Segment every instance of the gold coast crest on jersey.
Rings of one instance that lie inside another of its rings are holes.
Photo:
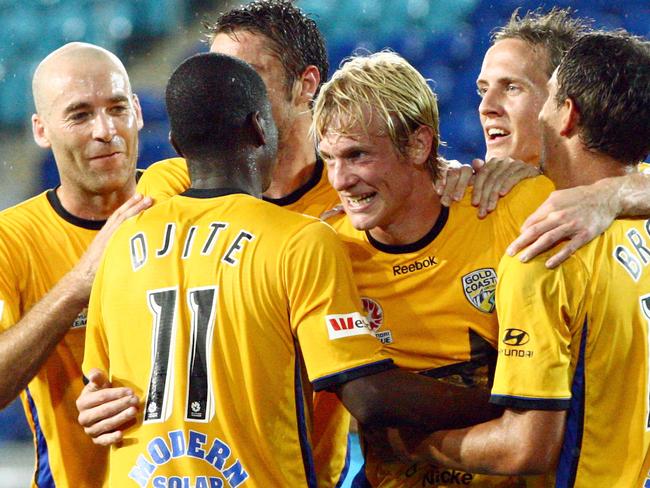
[[[489,313],[493,312],[495,305],[495,294],[497,279],[496,271],[492,268],[480,268],[462,276],[461,280],[464,292],[467,299],[474,307],[483,312]]]

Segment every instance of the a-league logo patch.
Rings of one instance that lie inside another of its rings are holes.
[[[495,292],[497,280],[496,271],[492,268],[483,268],[473,271],[463,276],[461,280],[464,292],[467,299],[474,307],[483,312],[489,313],[493,312],[495,305]]]
[[[362,302],[366,316],[369,326],[370,330],[374,332],[379,329],[382,325],[383,321],[383,310],[380,304],[374,300],[370,298],[366,297],[362,297]]]
[[[376,301],[368,297],[362,297],[362,302],[366,316],[367,323],[372,334],[381,342],[385,344],[389,344],[393,343],[392,332],[389,330],[379,330],[382,326],[384,322],[384,313],[380,304]]]

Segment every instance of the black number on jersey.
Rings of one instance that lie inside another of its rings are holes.
[[[146,294],[149,306],[154,318],[152,334],[152,361],[151,372],[145,405],[144,423],[165,421],[171,413],[174,376],[174,349],[177,326],[178,303],[178,288],[169,288],[150,291]],[[188,355],[186,404],[185,411],[185,421],[206,422],[213,416],[214,408],[209,376],[208,358],[210,357],[215,319],[217,287],[203,287],[187,290],[187,304],[191,321],[190,336],[190,349]]]

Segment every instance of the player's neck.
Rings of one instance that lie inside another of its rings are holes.
[[[412,244],[418,241],[428,234],[436,223],[441,211],[441,204],[432,182],[429,178],[423,178],[419,184],[414,184],[413,189],[402,207],[403,211],[398,215],[394,215],[389,223],[375,227],[369,231],[370,235],[379,242],[389,245],[402,246]]]
[[[602,179],[610,177],[621,176],[636,170],[636,167],[632,165],[624,165],[614,158],[602,153],[588,149],[581,144],[569,148],[563,157],[565,171],[553,179],[557,190],[579,186],[590,185]]]
[[[308,134],[309,120],[304,119],[297,122],[287,133],[283,135],[278,147],[278,162],[275,168],[269,188],[264,192],[264,196],[275,199],[284,197],[292,193],[305,184],[311,177],[315,168],[316,157],[314,145]]]
[[[135,178],[131,178],[124,187],[118,190],[101,194],[91,193],[85,190],[63,182],[58,188],[56,192],[61,204],[65,210],[76,217],[87,220],[106,220],[121,205],[135,193]]]

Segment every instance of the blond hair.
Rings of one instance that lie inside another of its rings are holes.
[[[365,128],[371,125],[373,113],[377,115],[383,124],[395,148],[403,155],[407,156],[410,137],[419,126],[429,126],[434,134],[432,148],[426,165],[434,180],[439,174],[438,150],[439,142],[439,117],[436,97],[424,78],[417,70],[398,54],[391,52],[383,51],[378,53],[348,58],[334,74],[330,80],[322,86],[321,91],[315,102],[311,132],[316,140],[322,139],[328,131],[347,136],[354,132],[354,128],[360,126]]]

